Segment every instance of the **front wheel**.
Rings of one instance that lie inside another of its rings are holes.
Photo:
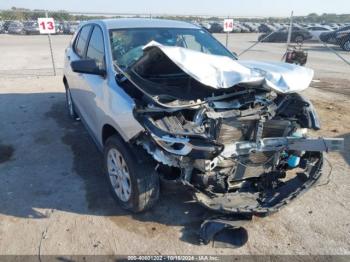
[[[104,167],[110,187],[113,196],[120,206],[125,209],[136,213],[144,211],[152,207],[159,197],[159,178],[157,173],[155,170],[155,164],[151,161],[147,162],[144,161],[140,163],[127,144],[117,136],[112,136],[107,139],[104,150]]]
[[[304,37],[301,35],[299,35],[295,37],[294,42],[297,43],[303,43],[304,41]]]

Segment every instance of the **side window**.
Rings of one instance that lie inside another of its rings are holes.
[[[77,34],[75,41],[73,44],[73,49],[76,54],[77,52],[76,49],[77,51],[77,46],[79,39],[81,31],[81,29]]]
[[[84,53],[88,38],[91,27],[90,25],[86,25],[80,30],[78,38],[75,44],[75,48],[74,49],[77,54],[81,57],[84,57]]]
[[[101,27],[95,26],[92,33],[89,43],[87,51],[87,58],[94,59],[99,67],[101,69],[105,69],[104,54],[104,49],[103,34],[100,28]]]

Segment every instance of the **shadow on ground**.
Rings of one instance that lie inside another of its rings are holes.
[[[100,153],[81,122],[75,122],[71,120],[66,112],[63,93],[39,93],[35,94],[6,94],[0,95],[0,114],[0,122],[2,126],[0,130],[0,202],[0,214],[8,215],[14,217],[33,219],[47,218],[56,210],[85,215],[105,216],[118,226],[130,232],[150,237],[162,234],[174,235],[174,227],[180,227],[182,233],[180,237],[182,241],[193,244],[199,244],[198,231],[203,220],[211,215],[207,210],[193,201],[190,195],[181,189],[176,193],[163,190],[160,199],[154,208],[147,212],[139,214],[131,214],[119,208],[113,199],[109,191],[107,182],[102,173],[102,154]],[[350,134],[344,135],[346,149],[342,157],[350,164],[349,148],[350,144]]]
[[[182,234],[181,240],[194,244],[199,244],[198,231],[203,220],[209,215],[208,211],[193,201],[191,197],[180,189],[177,193],[162,191],[160,199],[152,210],[139,214],[131,214],[119,208],[113,199],[108,189],[107,181],[102,173],[102,155],[81,123],[72,121],[66,113],[63,93],[40,93],[36,94],[12,94],[0,95],[0,104],[4,100],[8,115],[3,115],[0,119],[7,126],[0,135],[0,140],[6,140],[7,155],[0,165],[0,177],[3,181],[0,185],[0,213],[16,217],[35,219],[47,218],[54,209],[74,213],[101,216],[106,216],[118,226],[139,234],[143,234],[148,237],[171,230],[170,226],[180,226]],[[40,209],[48,210],[43,213]]]

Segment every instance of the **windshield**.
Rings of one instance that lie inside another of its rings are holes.
[[[236,59],[226,48],[207,32],[201,29],[188,29],[166,28],[143,28],[139,29],[124,29],[110,30],[110,37],[113,60],[118,66],[125,69],[140,58],[143,54],[143,47],[151,41],[155,41],[163,45],[170,46],[176,46],[190,49],[209,54],[225,56]]]

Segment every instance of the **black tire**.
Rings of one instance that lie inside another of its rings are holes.
[[[159,197],[159,177],[155,169],[155,161],[139,161],[143,157],[136,156],[127,144],[117,135],[113,135],[107,139],[104,149],[104,172],[107,177],[112,195],[116,201],[122,208],[135,213],[141,212],[150,209],[155,204]],[[116,184],[113,187],[112,176],[109,175],[108,165],[109,157],[109,153],[116,149],[120,154],[127,167],[127,171],[129,176],[128,183],[130,187],[131,191],[128,199],[123,200],[118,196]]]
[[[73,120],[79,120],[79,117],[77,113],[76,112],[73,99],[72,98],[71,93],[69,87],[67,83],[65,83],[65,90],[66,106],[68,114]]]
[[[304,41],[304,36],[300,35],[296,35],[298,36],[295,36],[294,41],[296,43],[303,43]]]
[[[350,49],[350,39],[345,41],[341,44],[341,48],[345,51],[348,51],[349,53]]]

